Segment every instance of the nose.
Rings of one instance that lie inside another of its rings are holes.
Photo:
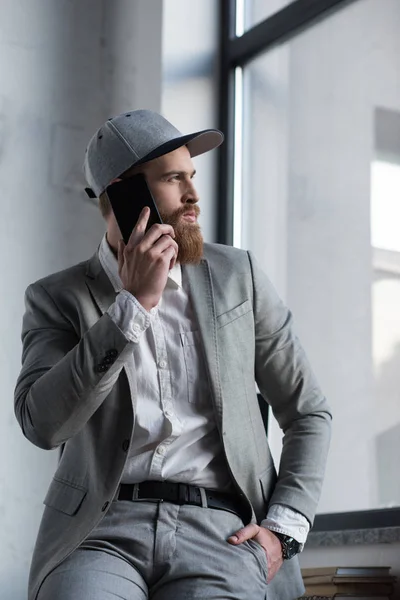
[[[194,185],[192,180],[189,180],[187,186],[185,193],[182,199],[182,202],[185,203],[195,204],[199,201],[199,197],[196,189]]]

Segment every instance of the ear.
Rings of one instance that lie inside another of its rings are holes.
[[[113,179],[110,183],[109,185],[111,185],[117,182],[119,182],[123,180],[120,178],[115,178],[117,179]]]

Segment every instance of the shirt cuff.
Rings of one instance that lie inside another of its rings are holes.
[[[147,312],[134,296],[124,289],[117,296],[116,300],[110,307],[107,312],[113,321],[124,334],[128,341],[138,343],[142,335],[150,325],[152,313]]]
[[[287,506],[278,504],[272,504],[268,511],[267,517],[261,522],[261,526],[271,530],[294,538],[300,545],[300,551],[302,551],[304,547],[310,527],[308,520],[303,515]]]

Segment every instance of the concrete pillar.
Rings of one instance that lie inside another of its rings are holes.
[[[13,414],[13,390],[20,366],[21,345],[20,336],[24,291],[29,282],[90,257],[96,249],[104,230],[104,224],[94,203],[85,198],[81,168],[86,143],[94,131],[110,114],[138,107],[160,108],[161,100],[161,31],[162,1],[76,0],[54,2],[47,0],[3,0],[1,8],[0,33],[1,46],[0,59],[0,183],[1,195],[0,254],[2,258],[2,292],[0,296],[0,320],[2,401],[0,405],[0,596],[5,599],[22,600],[26,598],[27,576],[38,525],[43,507],[42,502],[57,462],[57,453],[37,449],[23,438]]]

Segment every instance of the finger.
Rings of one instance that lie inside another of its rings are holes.
[[[167,247],[162,254],[171,262],[174,258],[176,255],[176,251],[174,247],[172,246]]]
[[[169,270],[170,270],[175,266],[177,259],[178,249],[171,245],[166,248],[163,253],[167,258],[169,261]]]
[[[168,235],[164,235],[155,243],[149,251],[153,259],[155,259],[160,256],[165,254],[165,252],[171,248],[174,250],[171,254],[172,257],[170,267],[171,268],[173,267],[176,261],[178,254],[179,248],[177,243]]]
[[[173,268],[177,262],[178,254],[177,250],[175,253],[174,251],[174,255],[170,262],[169,270],[173,269]]]
[[[234,534],[228,538],[228,542],[235,545],[238,545],[249,539],[254,538],[259,532],[260,527],[256,523],[251,523],[239,530]]]
[[[174,243],[172,246],[174,249],[174,254],[170,262],[170,270],[174,267],[177,261],[179,252],[179,248],[178,244],[174,241]]]
[[[172,267],[175,263],[178,252],[178,247],[171,238],[168,239],[169,236],[164,236],[159,242],[148,251],[148,255],[153,263],[154,263],[161,259],[163,260],[169,261],[169,268],[171,268],[171,260],[172,262]]]
[[[164,235],[156,241],[149,251],[156,256],[165,251],[167,248],[172,247],[174,248],[174,252],[177,254],[178,250],[178,246],[176,242],[168,235]]]
[[[141,242],[141,248],[143,252],[147,251],[150,248],[155,244],[157,240],[163,236],[168,236],[175,239],[175,234],[174,230],[171,225],[161,224],[154,224],[147,232],[143,238]]]
[[[127,246],[126,246],[128,250],[132,250],[141,240],[144,236],[150,215],[150,208],[146,206],[142,210],[139,216],[138,220],[133,229],[128,242]]]

